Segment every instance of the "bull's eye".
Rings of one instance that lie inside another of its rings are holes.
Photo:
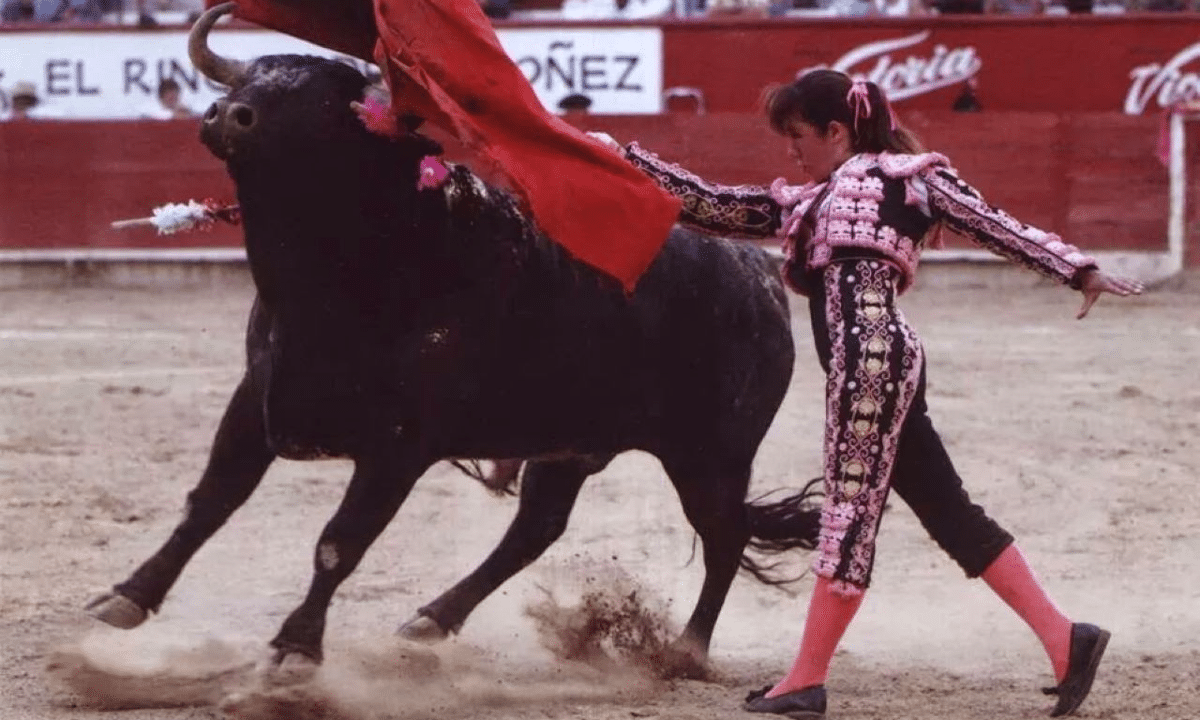
[[[216,119],[218,112],[216,104],[212,104],[205,113],[204,118],[205,121],[211,121]]]

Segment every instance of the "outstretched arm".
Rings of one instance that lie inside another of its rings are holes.
[[[680,217],[680,222],[699,231],[720,236],[763,239],[775,236],[781,227],[782,209],[767,187],[748,185],[729,186],[710,183],[679,166],[661,160],[653,153],[642,149],[636,142],[624,147],[605,133],[592,132],[590,136],[624,157],[663,187],[683,201]]]
[[[943,167],[936,167],[922,174],[928,193],[930,211],[935,221],[939,221],[985,248],[1082,292],[1085,298],[1077,318],[1084,318],[1101,293],[1109,293],[1123,296],[1142,293],[1142,284],[1123,277],[1111,276],[1099,270],[1094,259],[1082,253],[1078,248],[1063,241],[1059,236],[1022,223],[1002,210],[988,204],[978,191],[960,179],[954,172]]]
[[[1128,278],[1117,276],[1111,276],[1095,268],[1084,271],[1079,288],[1084,297],[1082,306],[1077,315],[1077,319],[1083,319],[1101,294],[1108,293],[1120,296],[1136,295],[1141,294],[1144,288],[1142,283]]]

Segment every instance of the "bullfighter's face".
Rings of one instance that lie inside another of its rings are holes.
[[[788,124],[785,135],[789,156],[800,165],[803,170],[813,181],[823,181],[851,155],[848,130],[841,122],[831,122],[824,130],[806,121],[797,118]]]

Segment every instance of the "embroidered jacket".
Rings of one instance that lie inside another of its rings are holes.
[[[683,201],[680,222],[706,232],[726,236],[752,238],[781,237],[789,262],[803,262],[810,271],[827,266],[836,250],[866,250],[881,254],[902,270],[901,293],[911,285],[921,251],[928,240],[936,246],[943,225],[995,253],[1077,289],[1082,270],[1095,267],[1095,261],[1053,234],[1024,224],[984,200],[980,193],[960,179],[945,156],[938,154],[859,154],[846,161],[824,182],[793,186],[780,177],[768,187],[748,185],[728,186],[711,183],[631,143],[624,154],[634,164]],[[808,214],[814,201],[819,206]]]

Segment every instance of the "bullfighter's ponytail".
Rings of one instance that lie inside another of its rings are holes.
[[[763,105],[772,128],[781,134],[786,134],[790,123],[799,118],[825,132],[831,122],[840,122],[850,130],[853,151],[860,152],[922,153],[924,149],[916,136],[899,124],[885,95],[874,82],[852,79],[843,72],[821,68],[805,72],[791,83],[770,88],[765,92]]]

